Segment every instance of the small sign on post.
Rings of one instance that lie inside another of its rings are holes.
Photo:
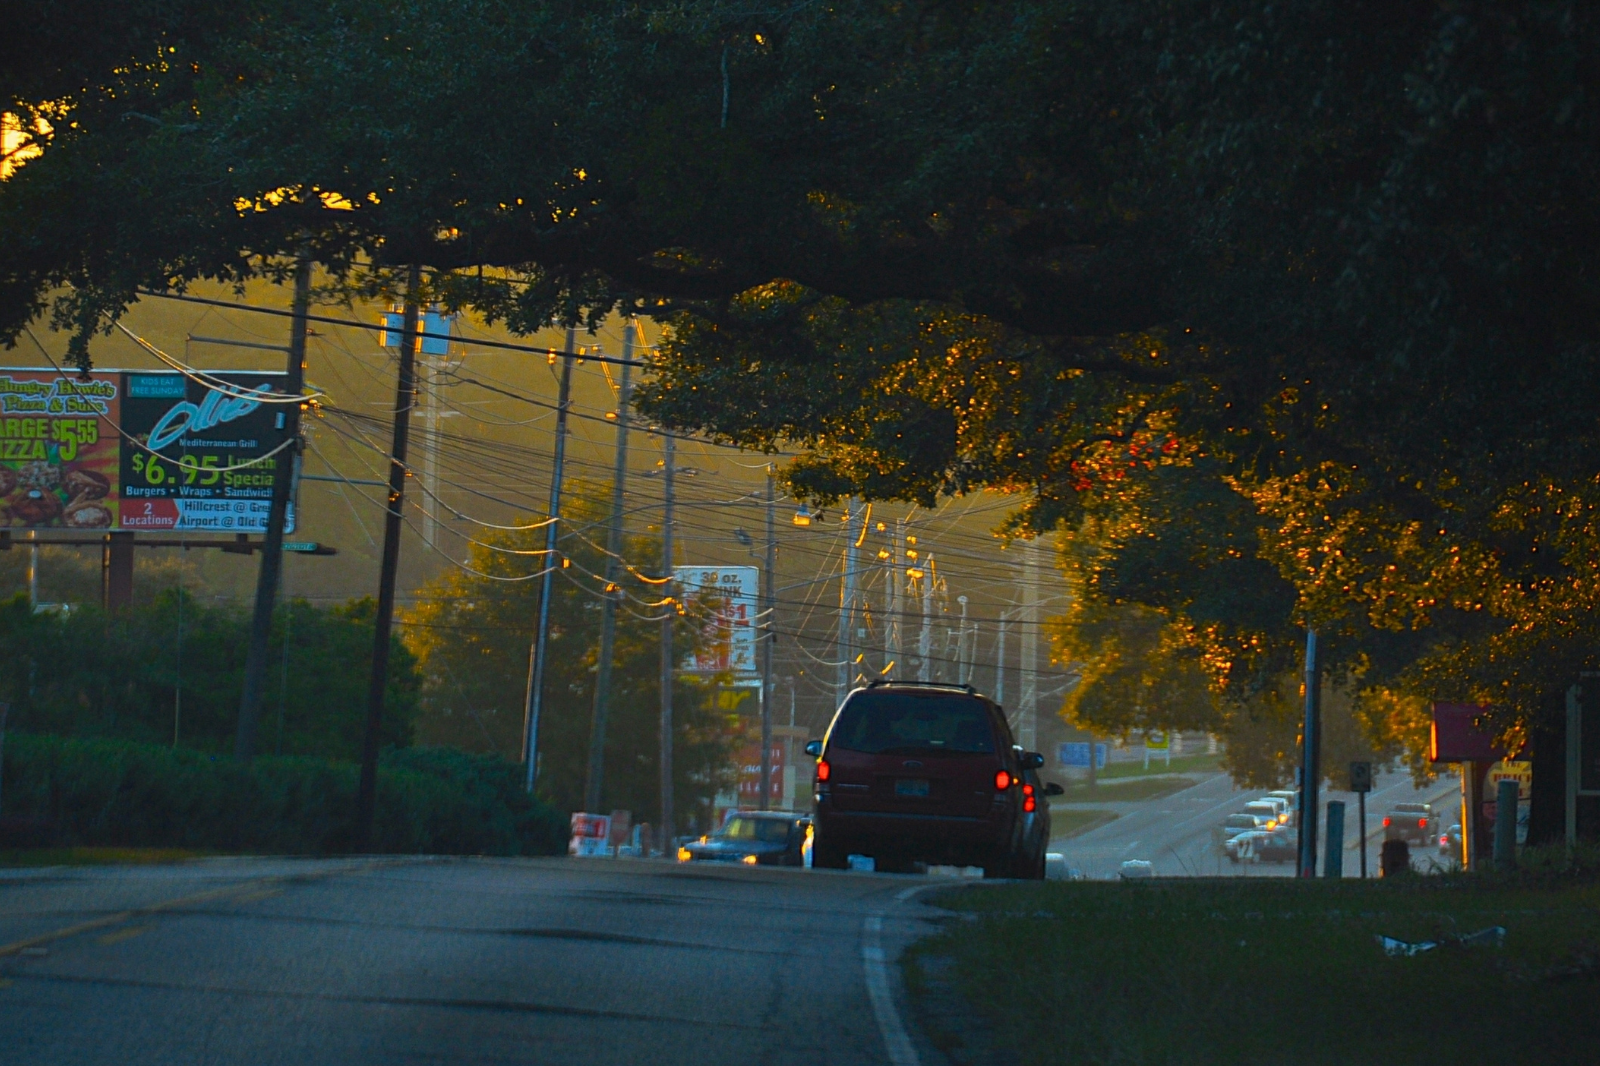
[[[1366,794],[1372,790],[1372,763],[1368,761],[1354,761],[1349,764],[1350,790],[1358,795],[1359,864],[1361,879],[1367,879],[1367,839],[1365,801]]]

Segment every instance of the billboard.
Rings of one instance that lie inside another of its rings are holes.
[[[707,567],[675,567],[674,576],[685,600],[715,599],[717,606],[705,620],[705,643],[701,651],[686,660],[684,668],[690,672],[713,673],[724,672],[752,676],[758,673],[756,654],[756,618],[758,611],[759,568],[752,566]]]
[[[85,379],[76,373],[31,369],[0,369],[0,528],[165,531],[264,532],[275,478],[288,468],[287,451],[271,454],[287,440],[285,405],[264,403],[256,396],[282,390],[283,372],[215,372],[202,382],[180,372],[96,371]],[[288,529],[295,525],[291,504]]]

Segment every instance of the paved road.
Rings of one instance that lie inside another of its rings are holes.
[[[1052,850],[1063,853],[1066,863],[1091,878],[1114,877],[1122,861],[1134,859],[1150,860],[1158,876],[1210,875],[1293,876],[1293,864],[1236,864],[1228,862],[1215,843],[1215,832],[1226,817],[1268,790],[1238,790],[1226,774],[1202,774],[1194,787],[1151,801],[1071,804],[1075,807],[1113,810],[1120,815],[1114,821],[1082,835],[1052,843]],[[1459,781],[1445,777],[1418,791],[1406,772],[1380,775],[1375,791],[1367,796],[1369,876],[1377,877],[1379,852],[1382,842],[1382,818],[1393,802],[1431,802],[1447,824],[1458,819]],[[1347,849],[1344,861],[1345,876],[1359,876],[1357,809],[1355,794],[1324,791],[1321,800],[1345,800]],[[1420,869],[1441,858],[1433,848],[1413,848],[1413,866]]]
[[[916,1035],[898,1035],[894,957],[932,911],[901,895],[927,880],[821,871],[686,867],[655,862],[555,859],[548,860],[340,861],[227,860],[163,867],[0,872],[0,1058],[6,1065],[248,1063],[338,1064],[430,1062],[577,1064],[931,1064],[940,1060]]]

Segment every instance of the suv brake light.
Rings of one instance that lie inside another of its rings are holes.
[[[1024,812],[1033,812],[1036,808],[1036,802],[1034,786],[1025,782],[1022,787],[1024,795]]]
[[[1383,826],[1387,828],[1391,825],[1391,817],[1385,816],[1383,820]]]
[[[1001,769],[995,774],[994,781],[995,787],[997,791],[1006,791],[1012,785],[1012,778],[1008,771]]]
[[[819,760],[816,769],[816,779],[819,783],[828,781],[831,775],[831,768],[829,763],[825,760]]]
[[[1427,824],[1427,818],[1421,818],[1418,822],[1419,828],[1426,828]]]

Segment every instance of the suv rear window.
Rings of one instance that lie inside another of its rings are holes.
[[[965,754],[994,753],[995,741],[986,703],[970,696],[941,693],[865,692],[854,695],[840,712],[828,742],[846,750],[871,754],[947,752]]]

